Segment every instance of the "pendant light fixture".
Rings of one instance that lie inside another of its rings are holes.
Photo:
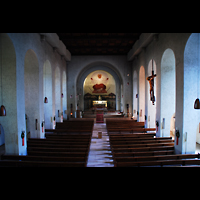
[[[199,85],[198,87],[199,83],[199,33],[197,33],[198,35],[198,44],[197,42],[198,46],[197,48],[198,48],[197,52],[198,52],[197,58],[198,56],[198,64],[197,67],[198,65],[197,76],[197,99],[195,101],[194,105],[194,109],[200,109],[200,101],[198,97],[199,91]]]
[[[46,96],[44,99],[44,103],[48,103],[48,98]]]
[[[200,109],[200,102],[198,97],[195,101],[194,105],[194,109]]]
[[[46,77],[47,79],[46,74],[46,36],[44,36],[45,48],[45,60],[44,64],[45,72],[44,71],[45,75],[45,93],[46,95]],[[45,95],[44,101],[44,103],[48,103],[48,99]]]
[[[1,48],[0,46],[1,52],[0,51],[1,57],[1,62],[0,60],[1,67],[0,65],[1,71],[1,101],[2,103],[0,111],[0,116],[6,116],[6,110],[4,105],[3,104],[3,97],[2,82],[2,34],[1,32],[0,38]]]

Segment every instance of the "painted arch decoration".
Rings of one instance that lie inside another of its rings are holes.
[[[86,78],[84,82],[84,94],[90,93],[91,94],[97,94],[106,95],[110,93],[112,93],[116,94],[116,90],[115,81],[112,75],[109,73],[105,71],[101,70],[97,70],[89,74]]]

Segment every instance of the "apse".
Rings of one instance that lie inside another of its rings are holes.
[[[95,106],[100,106],[106,107],[106,108],[115,110],[116,108],[116,86],[114,77],[109,73],[103,70],[96,70],[91,73],[86,77],[83,85],[84,95],[84,108],[87,109],[85,110],[90,109]]]

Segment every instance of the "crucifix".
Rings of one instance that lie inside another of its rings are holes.
[[[152,75],[146,78],[147,81],[149,81],[150,87],[150,101],[152,101],[153,106],[155,101],[154,90],[154,79],[156,76],[156,74],[154,74],[153,65],[153,58],[152,60]]]

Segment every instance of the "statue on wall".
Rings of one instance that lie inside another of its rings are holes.
[[[156,73],[155,75],[153,69],[152,71],[152,75],[146,78],[147,81],[149,81],[150,87],[150,101],[152,101],[153,106],[155,101],[154,90],[154,78],[156,77]]]

